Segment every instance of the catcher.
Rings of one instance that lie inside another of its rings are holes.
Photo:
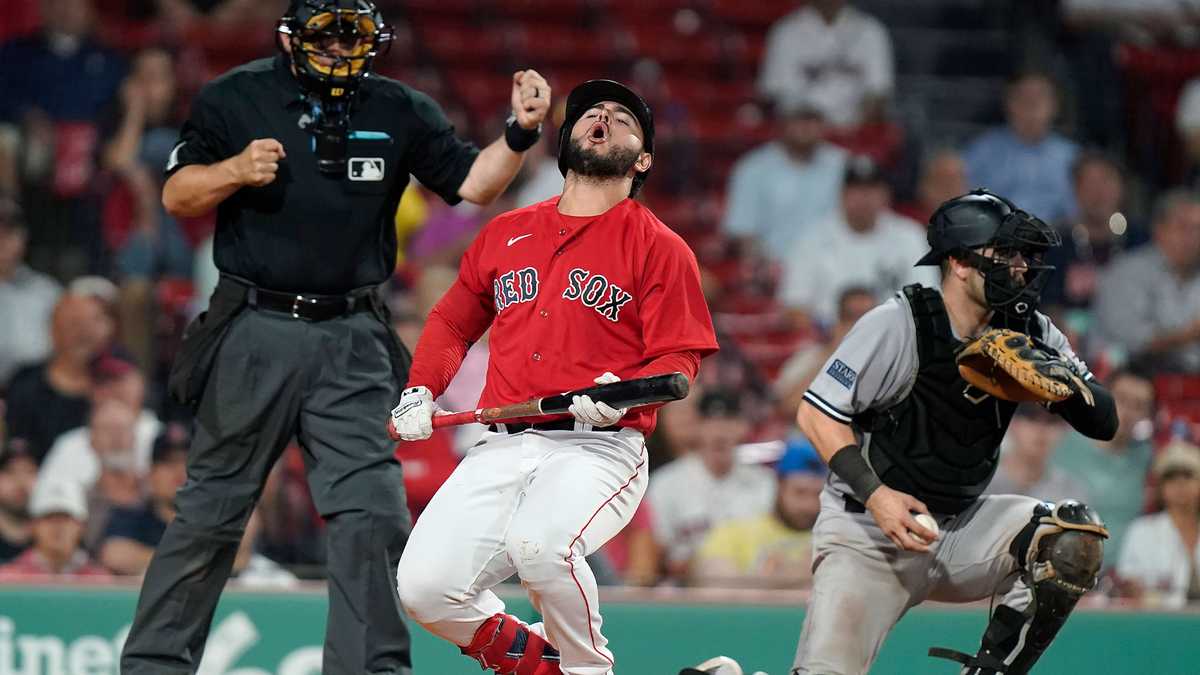
[[[1040,401],[1086,436],[1107,441],[1118,426],[1113,400],[1073,352],[1064,335],[1035,306],[1052,267],[1042,264],[1043,254],[1060,239],[1045,223],[984,189],[945,202],[931,217],[928,238],[932,250],[916,264],[941,266],[942,292],[914,284],[865,315],[844,339],[806,393],[798,412],[798,424],[831,467],[814,533],[814,586],[792,673],[866,674],[892,626],[912,607],[924,601],[965,602],[1001,595],[974,656],[935,647],[930,654],[963,662],[962,674],[1027,673],[1047,648],[1081,595],[1094,586],[1107,532],[1096,512],[1080,502],[1047,503],[1019,495],[981,496],[997,466],[1000,444],[1019,401]]]

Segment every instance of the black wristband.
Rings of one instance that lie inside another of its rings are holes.
[[[508,118],[506,125],[504,137],[506,143],[511,150],[519,153],[524,152],[537,143],[540,138],[542,129],[541,123],[533,130],[522,128],[514,114]]]
[[[840,478],[849,484],[857,499],[864,504],[873,492],[883,484],[878,476],[866,461],[859,446],[855,445],[847,445],[836,452],[829,462],[830,469]]]

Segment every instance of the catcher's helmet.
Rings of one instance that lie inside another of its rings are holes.
[[[1043,263],[1044,253],[1061,242],[1059,234],[1040,219],[1017,208],[1012,202],[985,189],[977,189],[943,203],[930,218],[927,236],[931,249],[916,265],[939,265],[947,256],[959,259],[980,270],[985,279],[986,299],[991,308],[1025,318],[1037,307],[1041,292],[1055,267]],[[1019,253],[1026,268],[1022,283],[1011,274],[1012,258]],[[982,255],[979,249],[992,248],[991,256]]]
[[[653,153],[654,124],[652,111],[644,99],[625,85],[611,80],[598,79],[585,82],[575,87],[568,96],[565,106],[564,119],[560,130],[558,164],[564,178],[567,173],[566,155],[565,150],[569,144],[571,130],[578,120],[593,106],[604,101],[612,101],[623,105],[633,113],[643,131],[643,150],[647,153]],[[639,173],[634,177],[630,197],[636,196],[649,174],[648,170]]]
[[[302,88],[308,93],[325,100],[344,100],[350,97],[360,80],[370,72],[374,59],[387,51],[394,36],[391,26],[384,24],[382,14],[372,0],[291,0],[288,9],[277,25],[277,32],[289,41],[292,61]],[[348,53],[340,55],[327,50],[336,42],[342,44]],[[332,60],[322,64],[322,59]]]

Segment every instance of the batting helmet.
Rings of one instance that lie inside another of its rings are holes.
[[[986,300],[993,309],[1024,317],[1035,309],[1054,266],[1043,264],[1044,252],[1062,243],[1058,233],[1040,219],[1019,209],[1010,201],[983,189],[977,189],[942,204],[930,218],[927,237],[931,250],[915,264],[920,265],[938,265],[949,256],[959,259],[976,268],[984,275]],[[1012,259],[1019,253],[1026,269],[1020,282],[1011,272]],[[978,249],[992,248],[990,256],[983,255]]]
[[[626,86],[613,80],[598,79],[585,82],[572,89],[566,101],[564,119],[560,130],[558,164],[564,178],[567,173],[566,155],[565,150],[569,144],[571,130],[581,117],[593,106],[604,101],[612,101],[620,104],[630,110],[642,128],[644,152],[653,153],[654,129],[653,115],[649,106],[643,98]],[[649,169],[634,176],[630,197],[636,196],[649,173]]]

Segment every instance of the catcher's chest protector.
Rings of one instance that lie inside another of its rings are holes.
[[[893,488],[912,494],[927,504],[933,512],[952,514],[962,512],[985,490],[997,467],[1000,444],[1018,404],[997,399],[969,386],[959,373],[954,357],[962,344],[953,335],[945,307],[938,291],[915,284],[903,288],[914,318],[919,363],[917,376],[911,392],[900,403],[885,411],[871,411],[855,419],[862,429],[871,431],[870,461],[884,483]],[[1031,320],[1027,329],[1040,338],[1040,322]],[[993,322],[1001,326],[1007,320],[998,314]]]

